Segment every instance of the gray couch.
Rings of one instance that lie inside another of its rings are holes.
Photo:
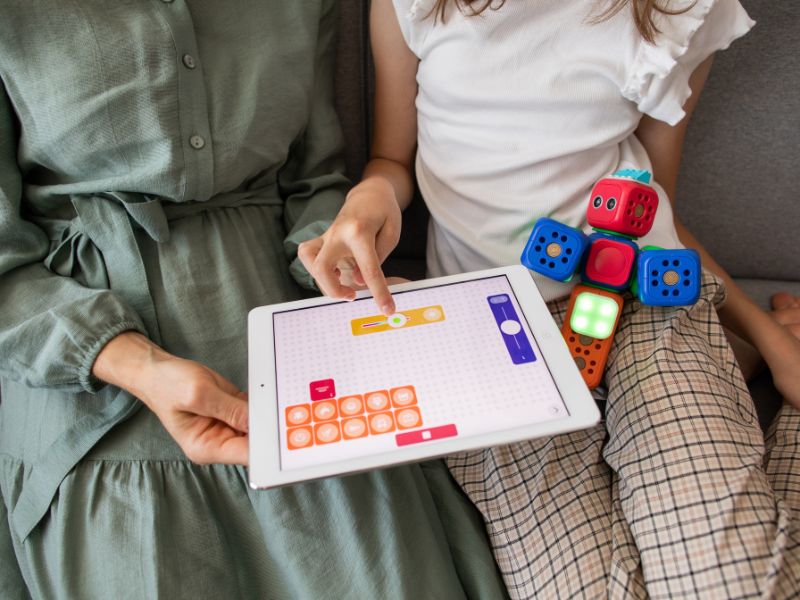
[[[744,38],[719,54],[688,132],[677,202],[681,218],[712,254],[756,301],[766,308],[772,294],[783,289],[800,295],[800,251],[796,229],[800,226],[800,35],[800,3],[766,0],[740,0],[758,25]],[[337,103],[347,142],[346,157],[349,176],[356,182],[367,160],[370,136],[372,79],[368,37],[368,0],[342,0],[337,80]],[[423,277],[427,210],[418,197],[405,213],[401,242],[387,262],[386,273],[417,279]],[[781,400],[766,374],[751,383],[751,390],[757,399],[762,424],[769,423]]]

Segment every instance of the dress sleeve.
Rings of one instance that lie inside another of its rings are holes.
[[[691,94],[689,79],[694,70],[707,58],[718,50],[724,50],[735,40],[747,33],[754,24],[738,0],[683,0],[669,4],[669,8],[675,10],[689,5],[688,11],[674,15],[660,15],[656,23],[658,30],[653,44],[641,41],[622,95],[636,104],[640,112],[672,125],[681,121],[685,115],[683,106]]]
[[[0,241],[0,375],[31,387],[45,387],[66,391],[97,391],[103,384],[91,375],[91,370],[97,355],[109,340],[123,331],[134,330],[147,334],[144,324],[134,310],[110,291],[85,287],[72,278],[56,275],[45,267],[44,260],[49,251],[50,241],[42,229],[24,218],[23,179],[18,167],[16,154],[17,126],[12,107],[4,87],[0,81]]]
[[[307,289],[317,289],[313,279],[296,256],[299,243],[319,236],[329,227],[341,208],[350,183],[344,174],[343,137],[338,117],[335,111],[333,78],[336,53],[336,35],[338,24],[337,2],[325,1],[320,21],[315,56],[314,79],[311,95],[309,119],[306,128],[291,150],[289,159],[279,174],[278,181],[281,194],[285,201],[285,223],[288,234],[284,241],[284,249],[290,264],[290,273],[301,286]]]
[[[404,39],[408,47],[418,58],[422,57],[424,45],[429,33],[435,22],[433,11],[435,4],[435,0],[392,0],[400,28]]]

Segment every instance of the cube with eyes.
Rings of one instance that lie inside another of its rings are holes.
[[[596,229],[622,235],[636,239],[648,233],[652,227],[658,205],[658,195],[654,188],[640,181],[631,178],[603,178],[595,184],[591,194],[587,211],[587,218],[589,225]]]

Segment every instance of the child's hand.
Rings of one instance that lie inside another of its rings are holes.
[[[333,224],[322,236],[301,244],[298,249],[299,258],[325,294],[331,297],[352,300],[355,296],[355,290],[362,286],[368,287],[381,311],[387,315],[395,313],[395,306],[380,265],[398,243],[401,226],[401,212],[392,186],[382,178],[375,177],[366,179],[352,190]]]
[[[800,339],[800,297],[781,292],[772,296],[773,317],[786,328],[796,337]]]
[[[800,299],[787,294],[777,294],[772,300],[774,310],[771,314],[774,319],[775,326],[770,328],[764,343],[760,344],[759,349],[771,372],[776,387],[790,404],[800,409]]]

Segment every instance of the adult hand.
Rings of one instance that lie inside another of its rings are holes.
[[[396,311],[381,265],[398,241],[401,227],[401,213],[392,184],[380,177],[372,177],[363,181],[349,193],[344,205],[330,228],[321,236],[303,243],[298,247],[298,256],[324,293],[331,297],[351,300],[355,298],[355,290],[362,286],[369,288],[380,310],[388,316]]]
[[[156,415],[190,460],[199,464],[221,463],[246,465],[248,461],[248,409],[246,394],[213,370],[197,362],[176,357],[163,350],[138,333],[126,332],[112,339],[100,352],[92,371],[100,379],[127,390],[145,403]]]

